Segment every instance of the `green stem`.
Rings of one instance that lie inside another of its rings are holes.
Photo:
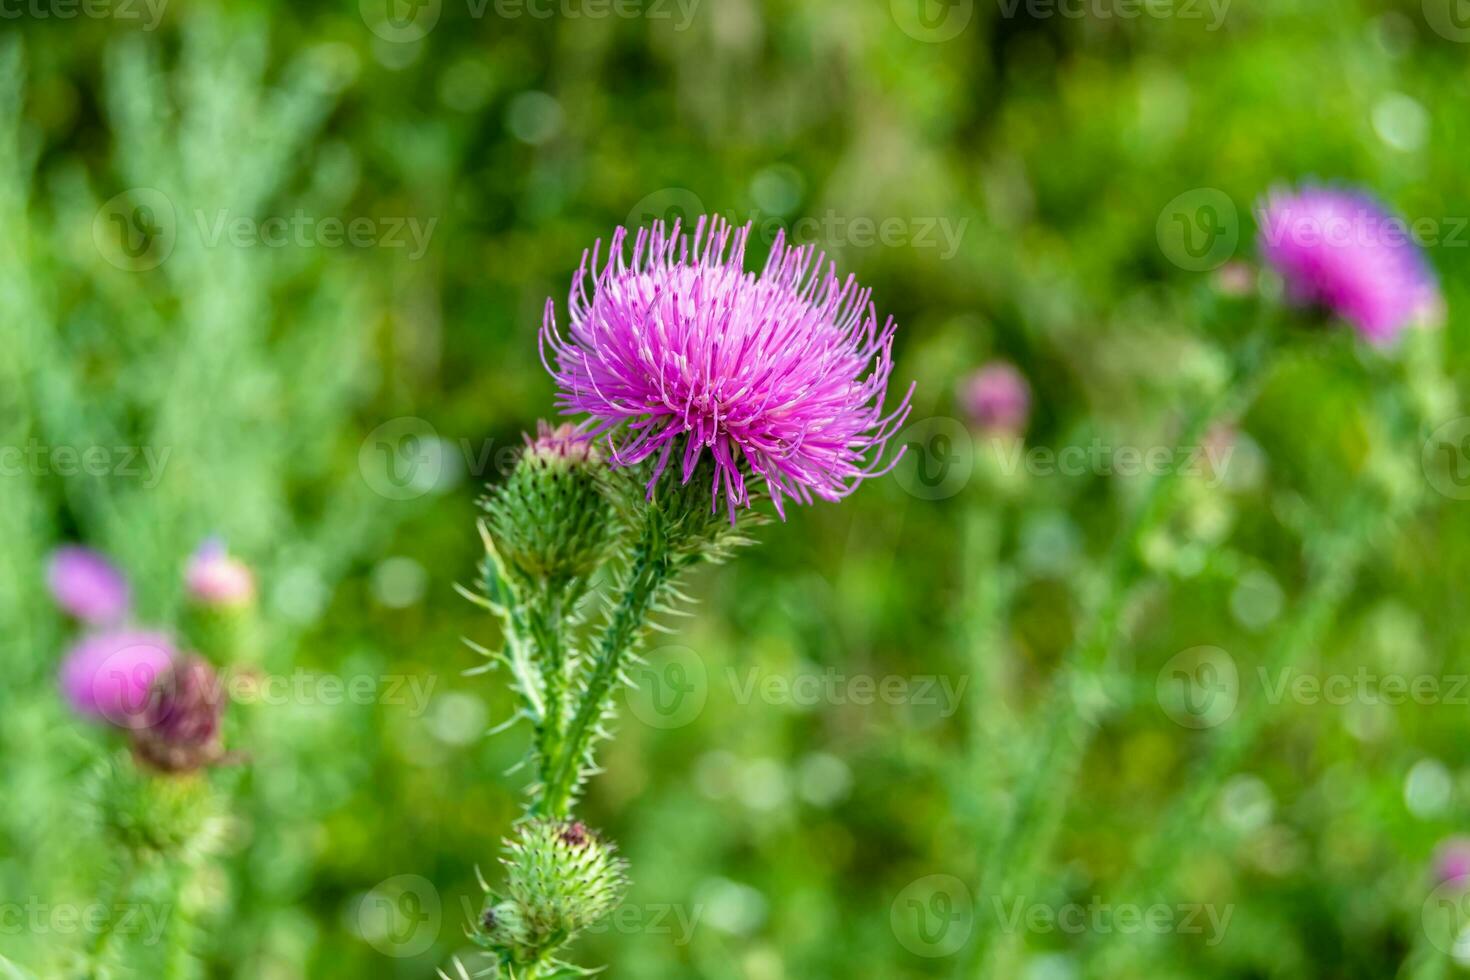
[[[562,747],[567,681],[566,611],[577,601],[570,583],[548,583],[536,591],[526,608],[525,625],[530,641],[538,651],[545,701],[541,722],[537,732],[537,751],[544,768],[559,757]]]
[[[87,951],[87,976],[92,980],[100,980],[105,975],[101,967],[101,961],[111,941],[117,921],[116,906],[127,898],[138,869],[136,856],[125,852],[119,873],[111,879],[100,898],[102,905],[110,911],[104,924],[92,938]]]
[[[645,624],[660,591],[669,580],[673,568],[655,526],[657,517],[651,514],[636,549],[621,598],[601,636],[596,659],[579,705],[556,756],[545,760],[544,791],[538,810],[551,818],[564,819],[568,814],[581,770],[588,757],[613,689],[621,678],[623,666]]]
[[[1074,646],[1068,653],[1042,716],[1050,721],[1040,737],[1005,827],[987,862],[979,893],[1008,904],[1033,878],[1058,831],[1092,736],[1093,722],[1083,711],[1082,692],[1109,667],[1120,629],[1120,622],[1141,578],[1137,555],[1144,541],[1168,520],[1183,473],[1173,466],[1150,482],[1141,503],[1110,553],[1100,595]],[[1249,404],[1266,372],[1269,352],[1262,335],[1247,344],[1230,384],[1192,413],[1179,437],[1178,446],[1196,446],[1214,421],[1233,417]],[[1003,975],[1004,939],[994,927],[981,930],[969,957],[968,974],[983,978]]]

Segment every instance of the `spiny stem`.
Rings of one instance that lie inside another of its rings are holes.
[[[548,766],[559,757],[562,746],[567,680],[566,612],[576,601],[571,584],[548,583],[533,594],[526,607],[525,624],[530,640],[538,650],[545,700],[544,711],[537,733],[537,750],[543,766]]]
[[[650,515],[637,545],[623,593],[601,637],[596,660],[580,703],[557,757],[542,761],[548,769],[543,780],[545,791],[538,809],[554,819],[567,817],[579,773],[606,707],[606,702],[619,678],[623,665],[650,613],[660,590],[669,580],[671,566],[656,529],[656,516]]]

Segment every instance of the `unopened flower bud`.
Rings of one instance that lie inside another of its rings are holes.
[[[533,581],[561,582],[591,574],[603,560],[611,535],[612,511],[604,491],[607,464],[592,443],[569,424],[554,428],[539,421],[536,439],[526,438],[527,447],[505,482],[493,488],[483,503],[489,530],[502,557],[514,571]]]
[[[185,574],[186,585],[191,598],[205,606],[234,609],[250,605],[254,600],[256,592],[253,573],[246,564],[229,554],[223,542],[215,537],[203,543],[191,558]]]
[[[505,859],[510,900],[519,914],[518,928],[524,928],[527,945],[540,950],[566,941],[581,930],[598,922],[620,904],[627,883],[625,862],[617,856],[615,847],[578,822],[538,820],[523,824],[517,837],[507,843],[511,855]]]

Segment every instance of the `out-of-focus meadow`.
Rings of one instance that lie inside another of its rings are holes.
[[[255,567],[262,594],[227,741],[247,759],[213,774],[231,801],[218,851],[174,901],[138,904],[138,929],[108,940],[130,976],[423,978],[478,958],[463,933],[521,802],[524,728],[484,737],[513,707],[502,676],[464,677],[495,625],[455,591],[481,560],[475,499],[552,401],[535,336],[548,295],[560,310],[581,251],[619,225],[712,211],[754,224],[758,259],[778,229],[821,245],[899,321],[895,381],[918,380],[910,456],[842,504],[798,508],[734,561],[695,577],[696,612],[656,641],[582,812],[626,853],[635,883],[624,908],[573,953],[616,977],[781,980],[978,976],[974,944],[1000,935],[1008,977],[1447,977],[1470,959],[1441,921],[1459,899],[1430,874],[1435,844],[1470,827],[1470,603],[1470,498],[1452,389],[1418,392],[1449,429],[1405,452],[1377,415],[1393,385],[1444,386],[1466,375],[1470,28],[1455,2],[1068,0],[373,0],[337,5],[28,0],[0,7],[0,976],[68,977],[110,873],[93,796],[116,739],[66,713],[55,672],[71,632],[44,591],[47,553],[70,540],[108,551],[133,578],[139,622],[167,624],[179,611],[182,562],[211,533]],[[1340,331],[1278,366],[1221,451],[1185,479],[1182,516],[1143,547],[1153,584],[1129,609],[1116,667],[1077,680],[1094,738],[1071,797],[1046,801],[1057,844],[1020,898],[983,895],[984,859],[1031,758],[1024,750],[1110,543],[1146,481],[1136,460],[1173,442],[1183,411],[1248,330],[1257,200],[1277,184],[1310,178],[1366,185],[1407,217],[1443,284],[1448,322],[1391,355],[1375,354]],[[1323,634],[1290,670],[1270,661],[1320,557],[1302,546],[1363,522],[1357,489],[1373,480],[1396,486],[1404,503],[1341,582]],[[962,377],[997,357],[1017,363],[1035,392],[1025,454],[972,433],[954,399]],[[1192,811],[1179,809],[1186,780],[1224,746],[1227,764]],[[148,914],[190,937],[155,965]]]

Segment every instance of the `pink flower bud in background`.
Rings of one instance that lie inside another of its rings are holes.
[[[1256,272],[1249,264],[1239,261],[1230,261],[1216,271],[1214,277],[1215,288],[1223,294],[1231,297],[1240,298],[1252,294],[1256,288]]]
[[[1470,887],[1470,837],[1451,837],[1441,842],[1436,848],[1432,865],[1435,884],[1444,884],[1457,880]]]
[[[130,602],[130,589],[125,577],[102,553],[79,546],[65,546],[52,553],[48,568],[48,586],[58,605],[71,615],[87,623],[100,626],[119,622],[127,613]]]
[[[158,677],[168,671],[175,661],[177,653],[170,638],[161,632],[121,629],[87,635],[69,651],[62,664],[60,676],[62,691],[69,704],[80,714],[101,719],[120,727],[133,727],[149,706],[150,696]]]
[[[249,605],[255,598],[255,583],[253,574],[249,567],[240,560],[229,555],[223,542],[215,537],[205,541],[191,558],[186,571],[186,587],[194,600],[204,605],[233,608]]]
[[[971,421],[984,431],[1018,434],[1025,430],[1029,419],[1031,400],[1030,386],[1018,370],[1009,362],[997,361],[980,368],[960,383],[958,394],[960,405]]]

